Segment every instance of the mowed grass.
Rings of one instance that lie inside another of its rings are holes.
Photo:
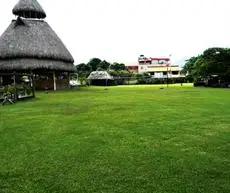
[[[230,90],[226,89],[195,88],[189,87],[171,87],[163,89],[151,86],[109,87],[107,91],[102,87],[97,87],[84,88],[74,91],[59,92],[46,94],[42,92],[38,93],[36,99],[5,106],[0,108],[0,193],[114,193],[226,193],[230,193]]]

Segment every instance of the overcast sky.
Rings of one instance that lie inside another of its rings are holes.
[[[216,46],[229,47],[230,43],[230,4],[229,0],[38,0],[46,12],[47,16],[46,20],[66,45],[69,50],[72,54],[75,60],[75,64],[86,62],[91,58],[96,57],[107,60],[111,62],[117,61],[129,64],[135,64],[139,55],[142,54],[152,57],[158,57],[172,55],[172,60],[176,63],[182,63],[181,60],[200,53],[205,49],[209,47]],[[12,14],[12,9],[19,0],[8,0],[6,1],[1,1],[0,22],[0,33],[2,34],[15,17]]]

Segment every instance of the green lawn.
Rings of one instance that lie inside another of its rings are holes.
[[[20,102],[14,105],[0,106],[0,193],[200,193],[230,193],[230,90],[223,89],[198,88],[173,86],[163,89],[151,86],[124,86],[122,87],[111,87],[107,90],[101,87],[82,88],[75,91],[42,93],[37,93],[37,97],[33,100]]]

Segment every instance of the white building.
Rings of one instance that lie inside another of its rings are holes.
[[[152,75],[152,78],[176,78],[185,77],[181,73],[182,68],[178,65],[176,65],[172,64],[170,58],[148,58],[143,55],[141,55],[138,59],[138,64],[134,65],[128,65],[127,68],[131,71],[133,71],[139,73],[148,73]]]
[[[153,78],[175,78],[184,77],[181,73],[182,68],[178,65],[171,64],[171,62],[170,58],[147,58],[143,55],[141,55],[138,59],[138,73],[147,73],[151,74]]]

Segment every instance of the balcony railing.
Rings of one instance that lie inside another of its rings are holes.
[[[163,79],[170,78],[176,78],[185,77],[179,74],[177,75],[168,74],[168,76],[166,75],[152,75],[152,78],[165,78]]]

